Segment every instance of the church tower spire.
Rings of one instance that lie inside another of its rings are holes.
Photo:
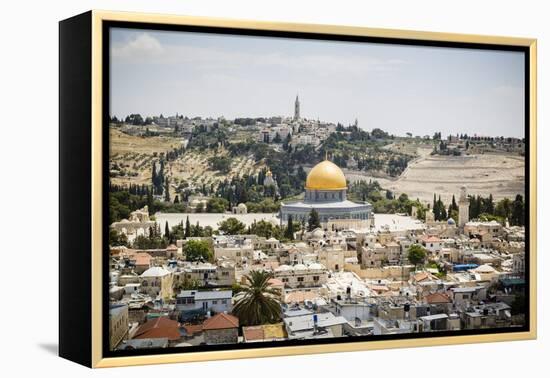
[[[294,113],[294,120],[297,121],[300,119],[300,103],[298,95],[297,95],[295,100]]]

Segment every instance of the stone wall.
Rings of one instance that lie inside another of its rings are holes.
[[[410,265],[404,266],[391,266],[375,268],[371,268],[361,269],[360,265],[354,264],[345,264],[344,269],[355,273],[362,279],[396,279],[400,280],[403,276],[406,279],[408,279],[410,272],[414,271],[414,266]]]
[[[238,342],[238,328],[232,328],[230,329],[226,329],[206,330],[204,333],[204,339],[206,343],[210,345],[215,344],[229,344]]]

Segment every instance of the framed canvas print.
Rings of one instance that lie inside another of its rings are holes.
[[[131,365],[527,339],[536,338],[536,40],[526,39],[304,24],[273,23],[174,16],[92,11],[60,22],[60,356],[91,367]]]

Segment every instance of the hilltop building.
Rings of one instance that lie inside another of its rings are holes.
[[[272,171],[268,170],[265,177],[263,182],[263,186],[277,186],[277,183],[273,177]]]
[[[343,219],[351,219],[363,221],[372,221],[373,217],[372,212],[372,205],[367,202],[358,203],[347,200],[346,196],[347,188],[346,179],[341,169],[332,162],[325,160],[314,167],[309,173],[306,180],[305,191],[305,197],[303,201],[281,204],[280,217],[283,224],[287,222],[290,215],[296,221],[307,220],[312,209],[316,210],[322,223],[326,223],[330,220]]]

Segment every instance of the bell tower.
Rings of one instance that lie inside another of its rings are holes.
[[[459,209],[458,220],[458,227],[464,227],[464,226],[469,220],[469,200],[467,195],[467,191],[465,186],[461,187],[459,199],[458,204]]]
[[[295,101],[294,108],[294,120],[297,121],[300,119],[300,102],[297,94]]]

